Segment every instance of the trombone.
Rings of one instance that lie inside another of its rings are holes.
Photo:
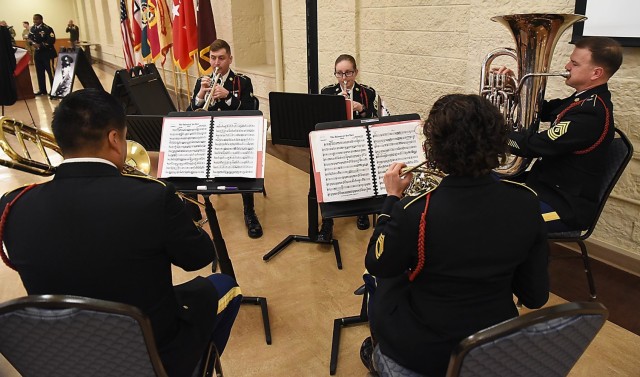
[[[55,141],[54,135],[50,133],[8,117],[0,117],[0,148],[8,156],[10,160],[0,159],[0,165],[25,172],[42,176],[52,176],[58,167],[52,164],[46,149],[51,150],[62,156],[62,151]],[[127,140],[127,154],[122,172],[124,174],[149,177],[151,166],[149,154],[141,144],[131,140]],[[34,159],[28,149],[25,140],[35,144],[40,153],[42,162]],[[205,204],[176,191],[177,196],[184,200],[204,208]],[[23,154],[17,152],[6,138],[7,134],[15,136]],[[196,223],[200,228],[209,220],[205,218]]]
[[[211,89],[205,96],[205,102],[202,108],[199,108],[194,111],[208,111],[209,107],[210,107],[213,96],[212,95],[215,87],[221,75],[219,72],[219,67],[215,67],[214,71],[213,72],[210,77],[211,77]]]

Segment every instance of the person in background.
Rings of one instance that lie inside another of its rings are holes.
[[[15,40],[16,33],[13,27],[14,26],[10,26],[3,20],[0,21],[0,26],[3,26],[7,28],[10,34],[11,38],[11,43],[14,47],[16,45]]]
[[[57,294],[73,295],[123,303],[138,307],[149,317],[162,362],[170,377],[191,376],[210,341],[214,342],[218,351],[222,354],[227,342],[243,296],[233,277],[222,274],[199,276],[177,287],[172,284],[172,265],[191,272],[202,269],[211,263],[215,255],[214,246],[208,234],[194,224],[188,211],[172,185],[145,176],[121,174],[127,153],[125,114],[121,104],[109,93],[96,89],[83,89],[72,93],[63,98],[53,115],[52,130],[65,158],[51,181],[18,189],[4,195],[0,201],[4,231],[4,243],[7,253],[0,249],[3,262],[18,272],[28,295]]]
[[[43,23],[43,17],[39,14],[34,14],[33,19],[34,25],[30,28],[29,39],[35,50],[34,58],[36,69],[38,84],[38,91],[33,94],[38,95],[46,95],[48,92],[46,88],[45,73],[48,75],[50,87],[53,82],[53,69],[57,55],[55,48],[56,37],[53,28]]]
[[[28,52],[30,56],[30,61],[32,65],[34,62],[34,49],[31,42],[29,41],[30,25],[28,21],[23,21],[22,26],[23,24],[22,38],[25,42],[25,45]]]
[[[72,44],[73,47],[77,47],[76,46],[79,41],[79,28],[78,26],[74,24],[73,20],[69,20],[66,30],[66,32],[70,34],[70,40]]]
[[[378,117],[377,95],[375,90],[368,86],[356,82],[358,71],[356,61],[353,56],[346,54],[341,54],[336,60],[334,66],[334,75],[338,82],[336,84],[328,85],[321,89],[321,94],[330,95],[341,95],[352,101],[353,113],[353,119],[372,118]],[[333,219],[323,219],[321,228],[318,235],[318,239],[324,241],[328,241],[332,239],[333,224]],[[364,231],[370,227],[370,221],[368,215],[361,215],[357,217],[357,228]]]
[[[513,296],[528,308],[539,308],[547,302],[549,294],[547,234],[535,193],[522,184],[498,180],[491,171],[505,160],[508,134],[502,115],[489,101],[477,95],[451,94],[442,97],[435,102],[424,125],[426,159],[433,167],[447,174],[435,189],[412,196],[402,195],[412,179],[411,173],[403,175],[404,163],[393,163],[384,175],[384,183],[388,193],[367,249],[365,264],[368,272],[377,279],[377,288],[365,279],[369,293],[369,319],[373,339],[366,339],[361,350],[362,361],[371,369],[371,348],[377,340],[373,358],[387,357],[415,372],[430,376],[445,376],[452,350],[462,339],[480,330],[517,316],[518,312]]]

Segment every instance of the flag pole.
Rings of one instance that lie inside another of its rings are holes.
[[[176,96],[177,107],[178,111],[182,111],[181,96],[181,86],[179,91],[178,84],[178,76],[176,73],[175,68],[175,63],[173,49],[172,47],[170,51],[171,51],[172,67],[172,71],[174,78],[174,92]]]

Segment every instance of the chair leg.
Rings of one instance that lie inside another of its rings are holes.
[[[590,297],[592,301],[596,299],[596,290],[594,281],[591,269],[589,256],[587,250],[586,246],[582,240],[578,240],[577,242],[579,245],[581,250],[584,267],[588,282],[589,286],[590,293]]]

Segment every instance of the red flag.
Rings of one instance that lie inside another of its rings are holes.
[[[173,0],[172,14],[173,18],[173,36],[174,64],[182,71],[186,71],[193,63],[192,56],[197,53],[198,45],[198,39],[195,12],[192,0]]]
[[[166,57],[172,45],[172,24],[168,9],[165,0],[157,0],[157,10],[156,14],[158,22],[158,28],[157,28],[160,45],[160,52],[163,56],[161,64],[164,65]]]
[[[210,44],[217,39],[217,37],[213,15],[210,0],[198,0],[198,7],[197,21],[198,29],[198,44],[199,54],[198,63],[201,74],[205,74],[210,75],[212,72],[209,59]]]
[[[131,69],[135,65],[134,56],[134,50],[132,42],[131,32],[125,0],[120,0],[120,22],[121,32],[123,40],[123,50],[126,67],[127,69]]]
[[[141,3],[139,2],[142,0],[131,0],[131,22],[132,34],[133,46],[135,51],[139,51],[141,49],[142,33]]]

